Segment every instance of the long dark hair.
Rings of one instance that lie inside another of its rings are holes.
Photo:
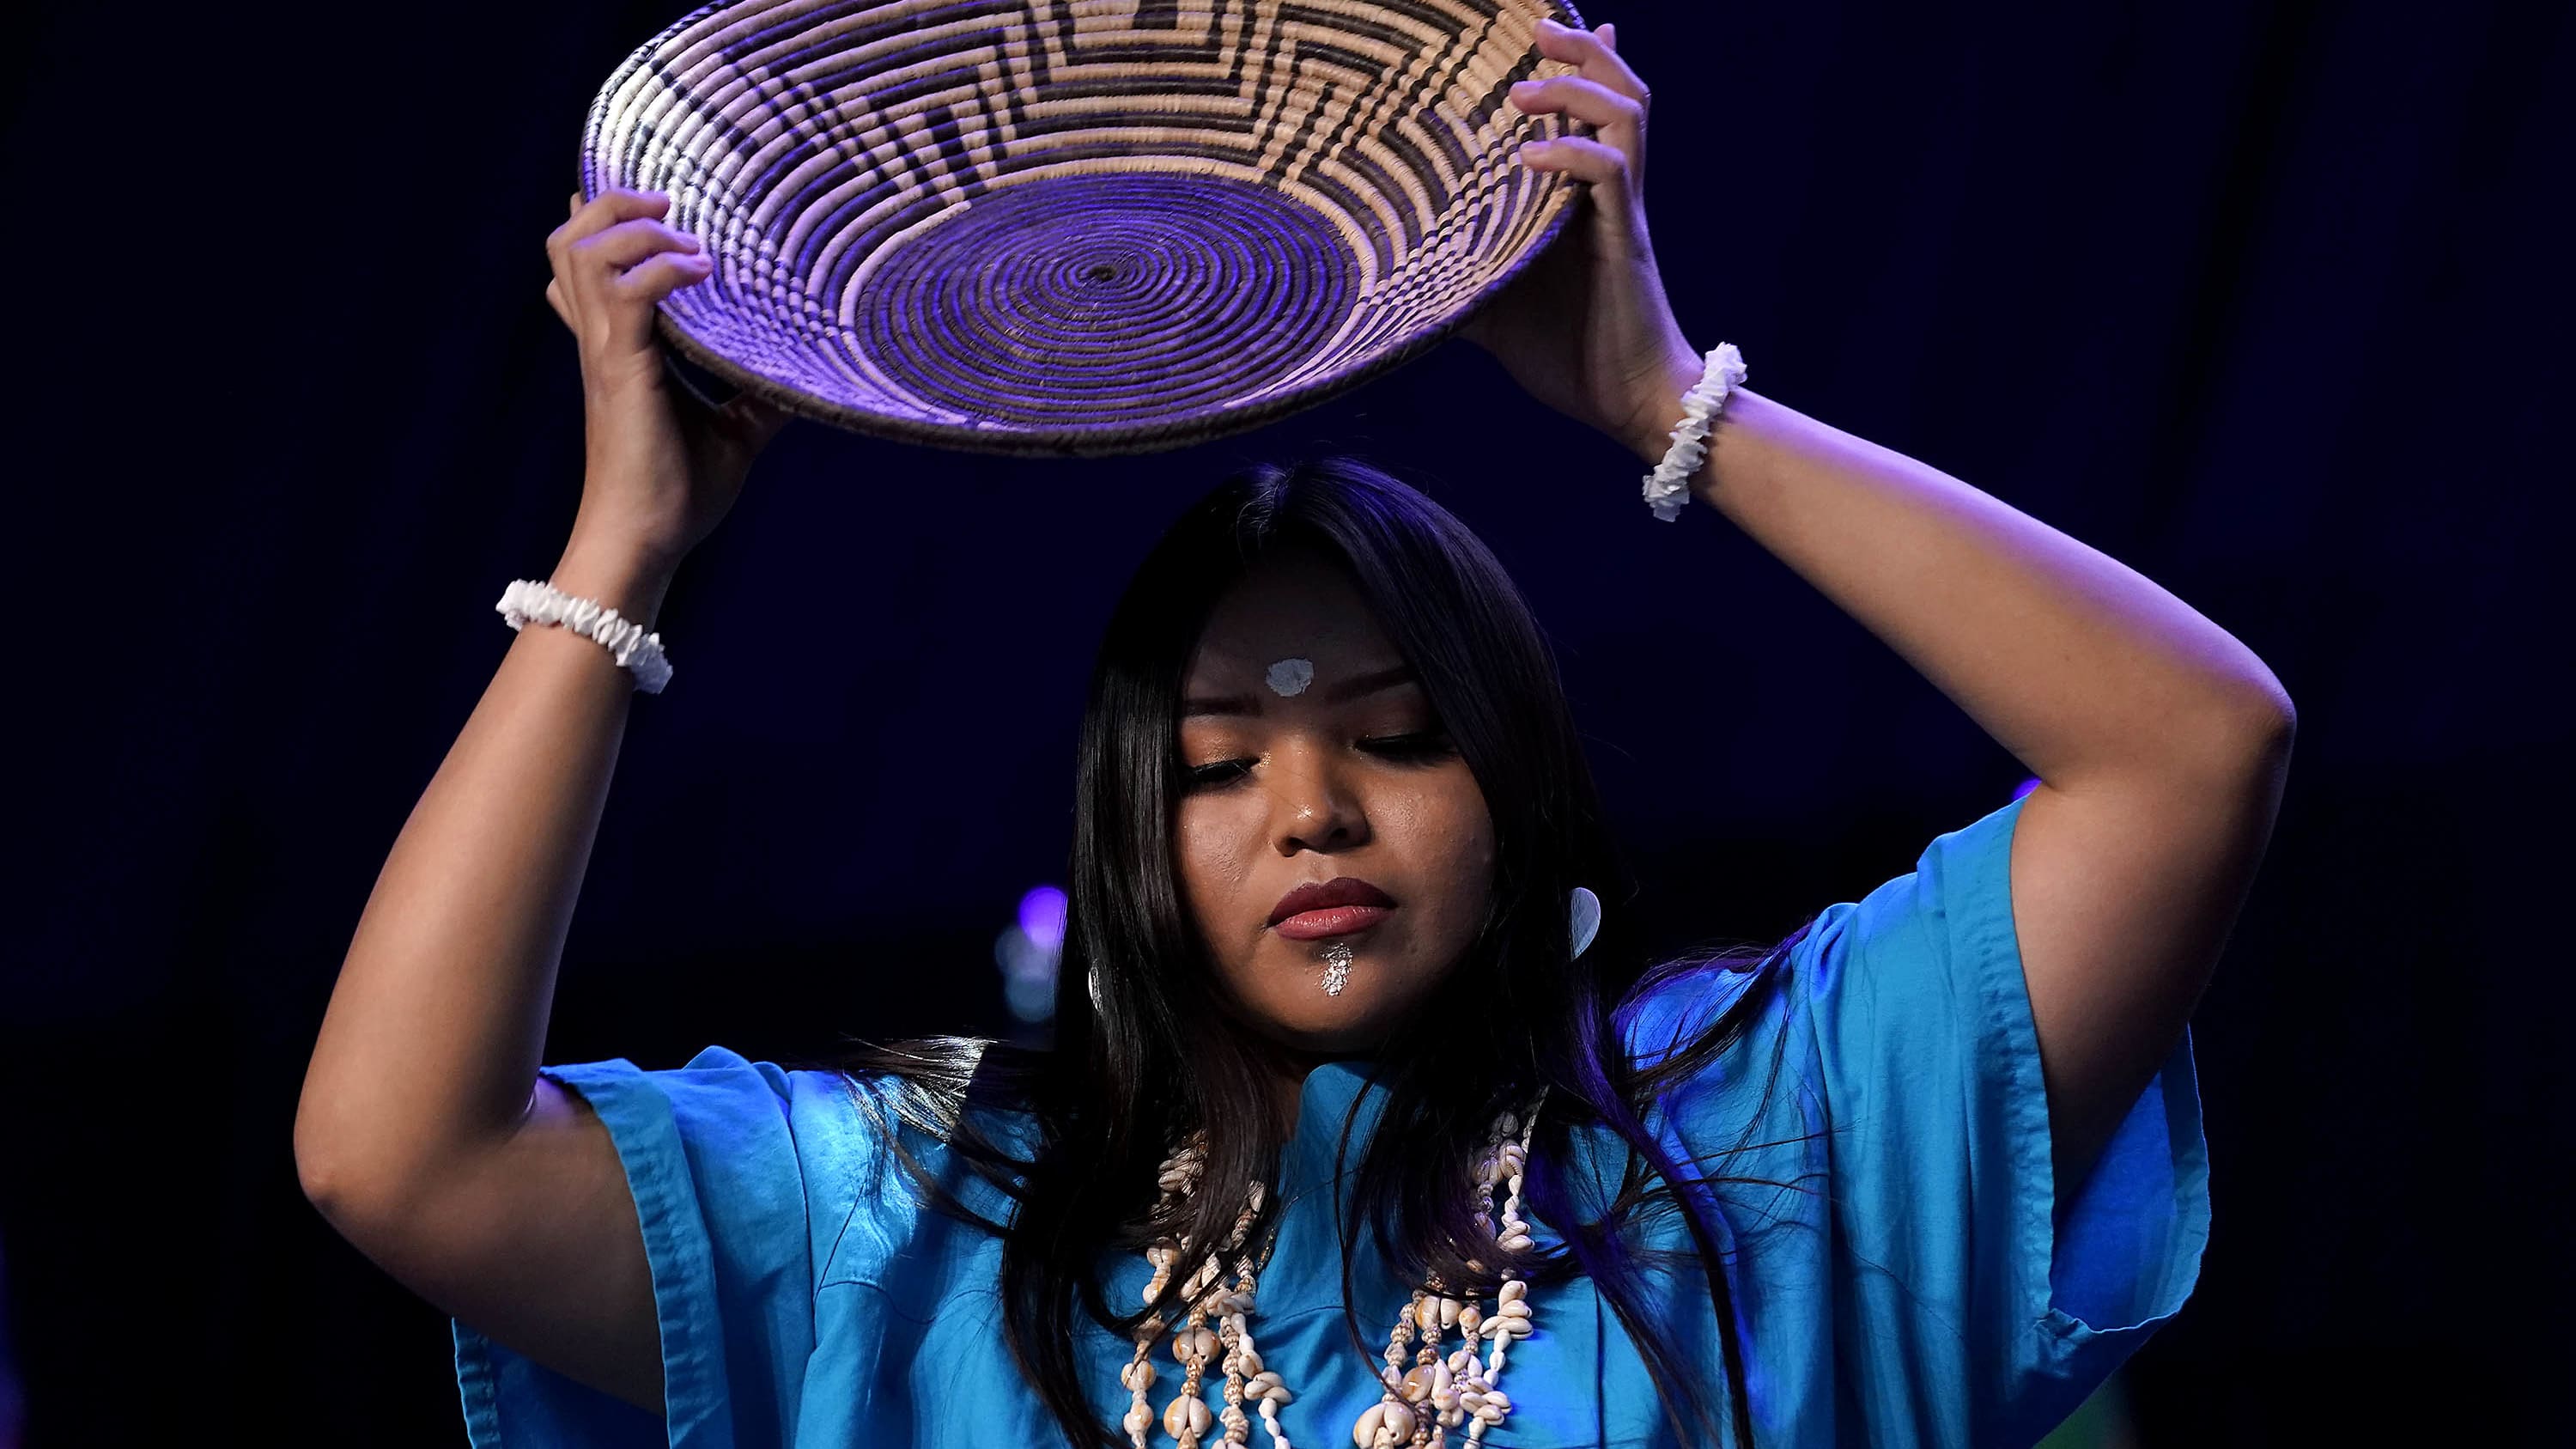
[[[1491,1287],[1466,1261],[1511,1265],[1542,1282],[1588,1274],[1636,1344],[1678,1436],[1685,1415],[1714,1443],[1718,1423],[1689,1372],[1645,1318],[1644,1257],[1629,1232],[1645,1216],[1679,1210],[1715,1304],[1733,1439],[1752,1444],[1739,1334],[1708,1195],[1724,1166],[1678,1161],[1642,1124],[1648,1103],[1736,1042],[1788,944],[1640,963],[1621,907],[1634,894],[1615,852],[1551,651],[1532,613],[1495,557],[1461,521],[1424,495],[1360,460],[1331,456],[1292,467],[1262,464],[1229,478],[1181,515],[1139,566],[1105,630],[1081,724],[1067,915],[1052,1046],[1035,1050],[955,1037],[861,1047],[838,1066],[893,1091],[856,1093],[934,1208],[1001,1235],[1005,1331],[1016,1360],[1075,1446],[1121,1443],[1092,1413],[1072,1348],[1077,1311],[1127,1337],[1147,1313],[1167,1313],[1208,1246],[1222,1240],[1252,1181],[1271,1181],[1282,1146],[1258,1044],[1205,1026],[1220,1019],[1207,952],[1182,902],[1172,830],[1179,788],[1178,719],[1184,671],[1217,599],[1270,549],[1315,548],[1344,567],[1408,662],[1480,787],[1493,822],[1497,856],[1490,907],[1471,946],[1421,1010],[1394,1026],[1369,1067],[1388,1102],[1355,1172],[1351,1211],[1341,1218],[1346,1321],[1355,1350],[1368,1355],[1350,1300],[1348,1244],[1361,1223],[1399,1271]],[[1497,1112],[1523,1104],[1547,1087],[1524,1189],[1535,1216],[1562,1234],[1566,1250],[1512,1259],[1474,1219],[1459,1190]],[[1754,970],[1756,979],[1682,1049],[1641,1065],[1621,1045],[1615,1001],[1632,1001],[1675,975],[1712,968]],[[1165,1236],[1198,1246],[1174,1268],[1162,1303],[1113,1312],[1095,1270],[1101,1250]],[[1175,1221],[1154,1221],[1156,1165],[1185,1131],[1214,1121],[1202,1183]],[[971,1208],[902,1144],[907,1133],[925,1134],[1012,1204],[998,1217]],[[1605,1126],[1631,1149],[1614,1195],[1564,1169],[1572,1130]],[[1606,917],[1591,950],[1569,961],[1569,891],[1580,883],[1603,897]],[[995,1133],[986,1109],[1011,1112],[1027,1131]]]

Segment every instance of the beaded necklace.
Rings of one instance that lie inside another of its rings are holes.
[[[1513,1405],[1498,1385],[1510,1344],[1534,1329],[1526,1283],[1508,1270],[1502,1274],[1493,1315],[1484,1314],[1474,1293],[1451,1295],[1435,1275],[1414,1291],[1392,1328],[1381,1373],[1382,1397],[1359,1416],[1351,1431],[1356,1449],[1444,1449],[1447,1431],[1466,1425],[1465,1441],[1480,1444],[1488,1427],[1502,1423]],[[1180,1292],[1186,1311],[1173,1337],[1173,1355],[1184,1373],[1178,1392],[1159,1417],[1164,1430],[1183,1449],[1196,1449],[1202,1437],[1221,1424],[1224,1445],[1248,1443],[1251,1403],[1276,1449],[1294,1449],[1276,1414],[1295,1395],[1259,1356],[1249,1319],[1257,1304],[1256,1262],[1243,1243],[1266,1198],[1263,1183],[1253,1183],[1220,1251],[1206,1259]],[[1476,1220],[1492,1230],[1495,1188],[1505,1190],[1497,1244],[1509,1252],[1527,1251],[1533,1241],[1519,1209],[1538,1102],[1525,1120],[1508,1111],[1497,1117],[1472,1177]],[[1134,1398],[1123,1422],[1135,1449],[1147,1449],[1156,1419],[1147,1394],[1158,1378],[1150,1353],[1168,1325],[1158,1313],[1137,1325],[1135,1354],[1120,1376]],[[1196,1190],[1205,1160],[1205,1134],[1196,1132],[1157,1169],[1161,1216],[1167,1218]],[[1162,1293],[1186,1243],[1165,1237],[1143,1250],[1154,1272],[1142,1295],[1149,1305]],[[1224,1410],[1212,1414],[1199,1395],[1212,1359],[1224,1375]],[[1222,1259],[1234,1255],[1234,1283],[1221,1284]],[[1444,1355],[1441,1345],[1453,1330],[1463,1341]],[[1478,1340],[1491,1340],[1484,1362],[1477,1357]]]

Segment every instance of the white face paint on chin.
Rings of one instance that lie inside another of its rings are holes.
[[[1275,693],[1283,697],[1290,697],[1301,693],[1312,681],[1314,670],[1311,660],[1301,657],[1292,657],[1279,660],[1270,665],[1265,675],[1266,683]]]
[[[1322,991],[1329,996],[1339,996],[1348,981],[1355,954],[1352,947],[1345,940],[1335,939],[1320,953],[1327,966],[1321,982]]]

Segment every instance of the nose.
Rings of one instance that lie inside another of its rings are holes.
[[[1300,850],[1341,851],[1366,843],[1369,837],[1368,819],[1357,788],[1325,751],[1293,746],[1275,754],[1271,772],[1274,846],[1282,856],[1292,856]]]

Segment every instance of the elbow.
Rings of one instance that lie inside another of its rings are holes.
[[[2297,712],[2289,693],[2276,674],[2258,660],[2253,661],[2252,674],[2244,683],[2240,708],[2245,720],[2267,741],[2277,738],[2278,745],[2285,750],[2296,729]]]
[[[2242,748],[2264,767],[2275,769],[2285,765],[2296,737],[2297,712],[2289,693],[2267,670],[2238,709],[2237,732]]]
[[[299,1114],[295,1126],[293,1145],[294,1160],[299,1186],[305,1197],[325,1218],[336,1225],[340,1220],[347,1197],[345,1174],[338,1161],[318,1138],[305,1117]]]
[[[2276,798],[2284,781],[2297,730],[2297,712],[2287,690],[2266,670],[2212,712],[2210,726],[2200,734],[2196,753],[2204,772]]]
[[[380,1218],[395,1195],[384,1189],[385,1173],[362,1169],[344,1145],[319,1129],[311,1114],[299,1113],[294,1129],[293,1150],[298,1184],[307,1201],[343,1236],[354,1236],[364,1224]]]
[[[299,1185],[306,1199],[333,1232],[371,1258],[383,1263],[392,1245],[402,1242],[412,1216],[407,1210],[404,1193],[388,1187],[383,1177],[351,1169],[339,1160],[312,1155],[299,1146],[296,1163]]]
[[[2133,754],[2125,773],[2200,792],[2278,796],[2297,729],[2297,713],[2286,690],[2258,664],[2252,675],[2214,686],[2202,684],[2195,699],[2136,722]]]

